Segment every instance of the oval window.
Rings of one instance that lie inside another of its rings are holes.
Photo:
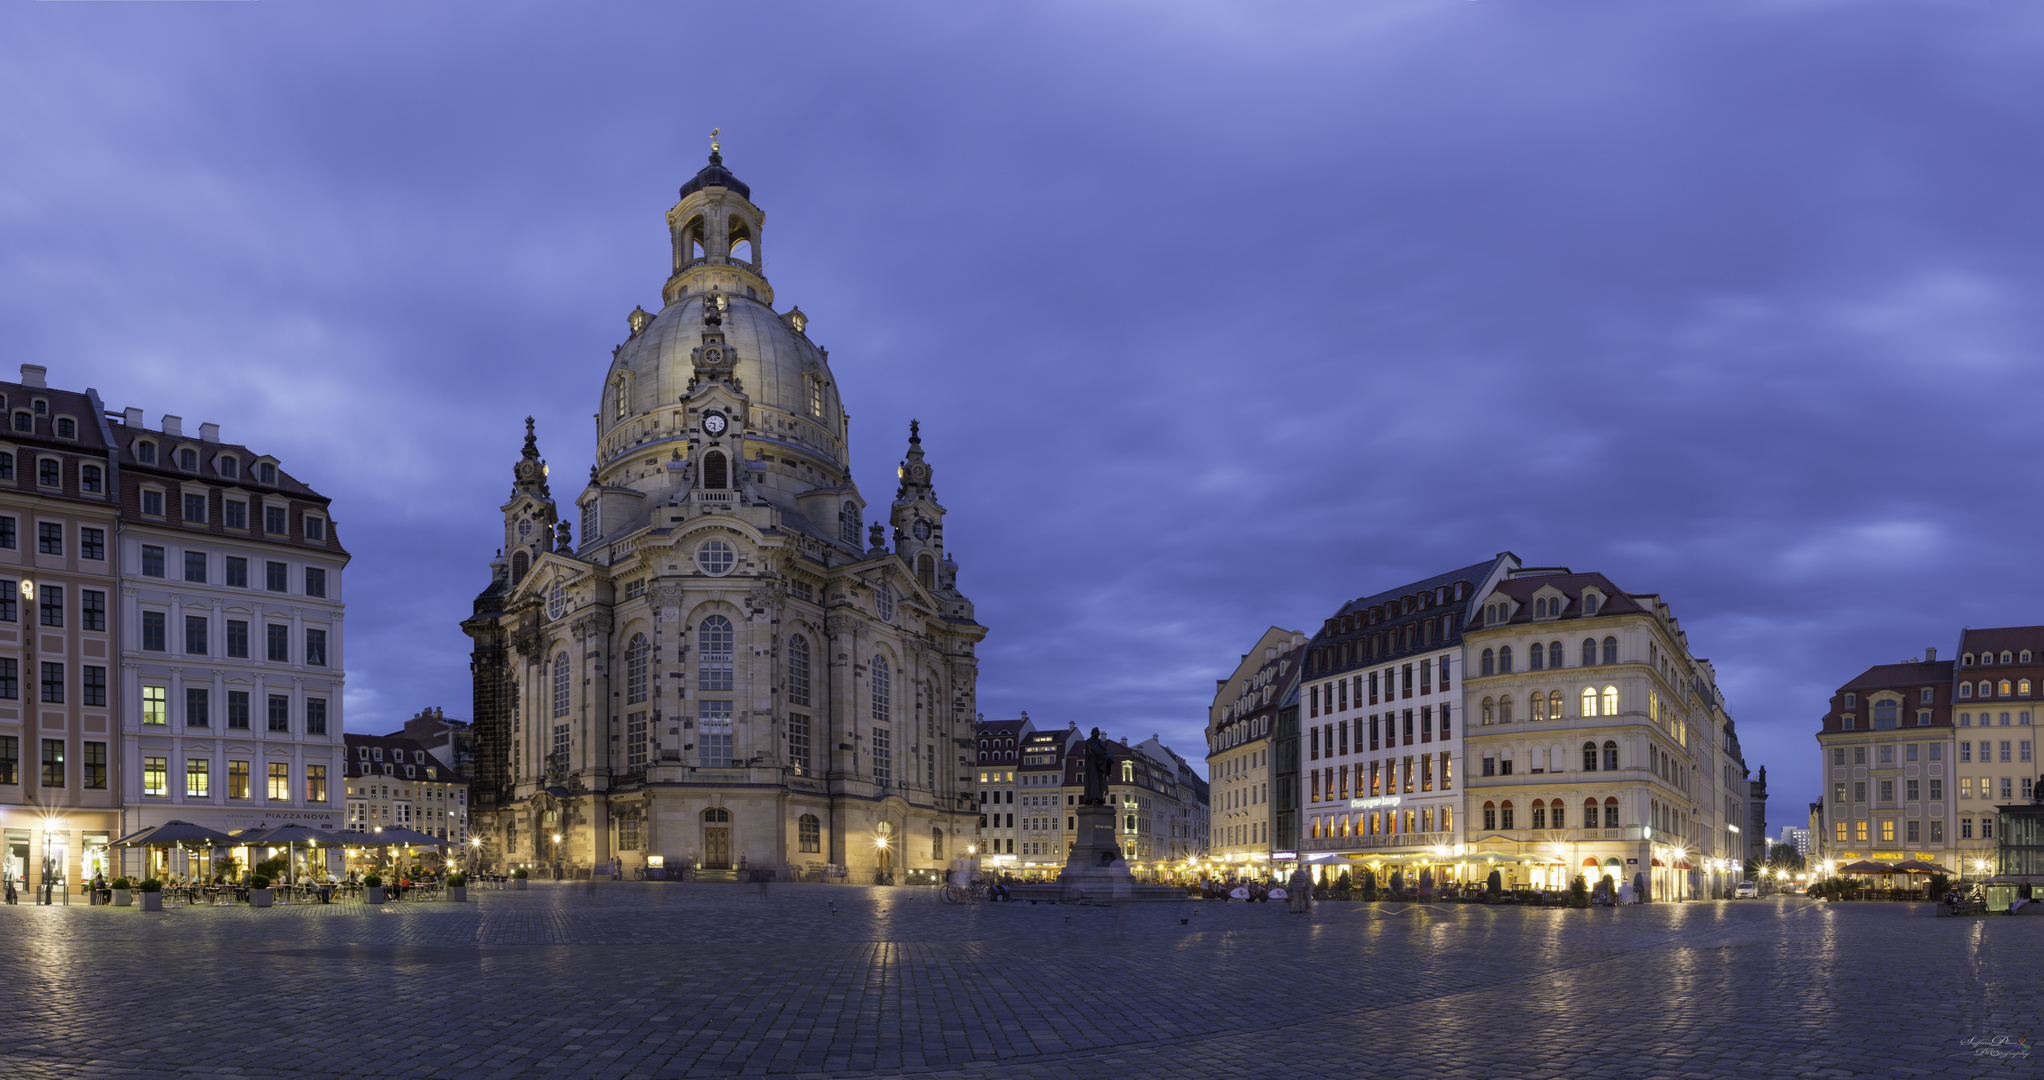
[[[547,603],[548,614],[550,619],[560,618],[565,612],[567,607],[565,586],[557,582],[550,592]]]
[[[720,540],[711,540],[702,544],[696,551],[696,561],[700,571],[713,576],[721,576],[731,571],[735,564],[735,550],[728,544]]]

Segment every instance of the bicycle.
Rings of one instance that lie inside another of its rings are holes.
[[[981,897],[979,887],[969,887],[947,882],[939,887],[939,897],[945,904],[967,904],[976,903]]]

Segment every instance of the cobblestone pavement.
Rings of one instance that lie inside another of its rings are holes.
[[[665,1078],[738,1076],[1193,1080],[1209,1077],[2026,1077],[2044,1073],[2044,1050],[2032,1059],[1980,1056],[1966,1040],[2044,1038],[2037,969],[2044,956],[2044,918],[1937,919],[1917,905],[1742,901],[1588,910],[1324,904],[1310,916],[1288,916],[1281,904],[1192,903],[1116,909],[1022,904],[943,906],[929,890],[796,885],[749,887],[606,882],[594,886],[536,884],[526,892],[471,891],[471,903],[172,909],[0,907],[0,1078],[201,1077]]]

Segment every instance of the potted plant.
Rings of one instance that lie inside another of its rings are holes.
[[[153,877],[141,881],[139,888],[141,895],[141,910],[162,912],[161,882]]]
[[[381,904],[385,902],[385,896],[380,875],[372,873],[363,877],[364,895],[364,902],[370,904]]]
[[[252,875],[250,881],[249,902],[252,907],[267,908],[272,906],[273,898],[270,888],[270,879],[262,874]]]
[[[112,881],[111,886],[113,893],[113,902],[115,906],[132,906],[133,900],[133,894],[132,883],[128,877],[117,877]]]
[[[510,885],[513,890],[525,890],[528,886],[528,870],[522,867],[513,870]]]
[[[447,899],[454,902],[466,902],[466,878],[464,873],[456,872],[448,875],[445,882]]]

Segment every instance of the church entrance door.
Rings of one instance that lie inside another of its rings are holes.
[[[709,826],[705,828],[705,853],[704,865],[706,869],[726,870],[731,868],[730,841],[730,831],[728,827]]]

